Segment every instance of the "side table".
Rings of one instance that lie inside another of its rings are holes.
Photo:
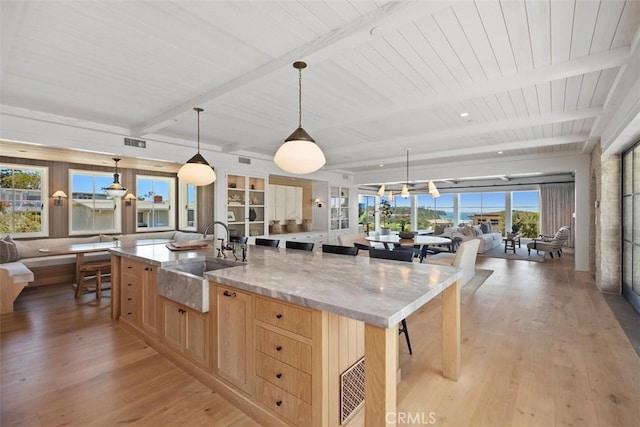
[[[520,235],[518,234],[513,235],[510,233],[505,237],[503,238],[504,246],[505,244],[504,253],[507,253],[507,250],[511,250],[515,255],[516,249],[516,243],[520,249],[521,246]]]

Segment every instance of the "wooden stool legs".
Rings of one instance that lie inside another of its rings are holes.
[[[84,264],[80,267],[80,277],[76,287],[75,295],[75,299],[79,298],[83,288],[87,288],[87,284],[85,282],[85,276],[89,274],[94,274],[96,282],[96,299],[100,299],[101,297],[102,276],[103,272],[106,274],[110,271],[110,262],[97,262]]]

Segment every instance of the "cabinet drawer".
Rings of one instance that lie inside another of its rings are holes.
[[[127,298],[123,298],[121,309],[121,316],[131,323],[137,324],[138,320],[138,311],[134,300],[127,300]]]
[[[128,272],[133,274],[136,275],[138,274],[141,267],[141,263],[127,258],[122,258],[122,270],[124,275]]]
[[[256,319],[269,324],[286,330],[308,338],[312,337],[312,316],[309,310],[295,307],[290,305],[267,299],[258,297],[256,298],[255,315]]]
[[[256,380],[256,397],[258,401],[272,411],[298,426],[308,426],[312,425],[312,408],[310,404],[303,401],[262,379],[258,377]]]
[[[298,368],[308,373],[311,373],[311,367],[312,357],[311,346],[302,343],[298,341],[270,331],[258,326],[256,329],[256,349],[269,356],[296,368]]]
[[[260,352],[256,352],[256,372],[258,376],[306,402],[311,403],[311,393],[312,388],[311,375],[268,356]]]

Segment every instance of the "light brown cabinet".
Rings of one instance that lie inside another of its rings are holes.
[[[216,370],[217,375],[247,393],[252,394],[253,377],[252,340],[253,340],[252,299],[250,294],[222,286],[216,286],[215,298],[217,347]]]
[[[121,267],[121,278],[122,283],[120,296],[121,300],[121,315],[127,321],[153,335],[157,335],[158,318],[157,303],[158,298],[156,290],[157,276],[156,267],[153,265],[124,258]]]
[[[210,343],[209,336],[209,320],[207,315],[165,298],[161,298],[163,324],[161,337],[164,344],[202,368],[209,369],[209,348]]]
[[[255,308],[255,333],[256,383],[255,398],[262,404],[288,421],[298,425],[312,425],[313,381],[313,315],[311,310],[263,297],[256,296]]]

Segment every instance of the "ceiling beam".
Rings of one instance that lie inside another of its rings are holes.
[[[284,67],[290,66],[294,61],[302,59],[318,61],[331,56],[337,52],[355,45],[365,43],[371,36],[369,32],[373,26],[397,27],[406,22],[410,22],[418,18],[435,12],[461,0],[434,2],[425,2],[418,0],[392,1],[350,23],[320,37],[313,42],[304,45],[270,61],[265,64],[219,86],[211,89],[200,95],[171,108],[164,112],[131,129],[130,135],[138,137],[155,132],[171,124],[175,117],[186,112],[195,106],[202,105],[223,95],[259,81]]]

